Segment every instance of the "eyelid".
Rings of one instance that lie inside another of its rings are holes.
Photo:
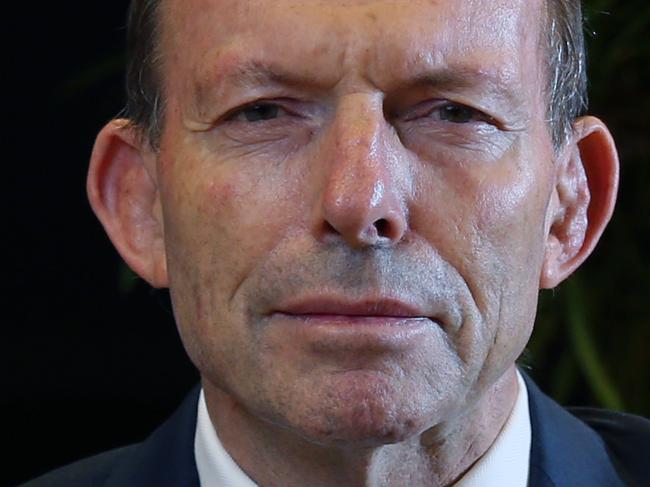
[[[494,125],[498,127],[500,125],[498,120],[481,109],[465,103],[444,99],[440,99],[436,100],[428,100],[419,104],[406,115],[404,119],[407,122],[426,117],[438,110],[444,109],[446,107],[456,107],[467,110],[476,114],[478,121],[480,121]]]
[[[260,99],[245,103],[229,110],[223,115],[218,118],[218,123],[233,122],[233,118],[243,113],[245,110],[250,109],[256,106],[276,106],[288,115],[297,116],[301,115],[296,111],[289,108],[288,106],[292,100],[285,98],[277,98],[275,99]]]

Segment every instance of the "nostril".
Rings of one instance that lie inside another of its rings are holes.
[[[326,234],[337,234],[339,233],[336,228],[327,221],[323,221],[323,232]]]
[[[377,233],[381,236],[386,236],[389,231],[389,222],[385,219],[381,219],[377,220],[374,225],[377,230]]]

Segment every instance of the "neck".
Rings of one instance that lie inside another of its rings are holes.
[[[514,364],[479,398],[454,416],[403,442],[368,448],[323,445],[312,442],[286,429],[259,419],[249,414],[224,392],[204,381],[205,398],[212,422],[224,447],[242,469],[261,486],[320,486],[343,485],[354,487],[427,486],[452,486],[492,445],[510,415],[519,390]]]

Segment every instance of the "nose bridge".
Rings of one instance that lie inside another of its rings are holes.
[[[383,114],[383,101],[380,97],[361,93],[343,97],[338,105],[335,117],[329,131],[323,152],[325,181],[319,211],[320,234],[327,238],[342,238],[354,247],[382,244],[400,240],[406,228],[406,218],[393,165],[395,159],[389,139],[390,131]]]
[[[388,169],[382,160],[385,155],[381,147],[382,143],[383,115],[375,100],[369,100],[367,95],[351,95],[340,104],[332,132],[334,140],[328,189],[343,195],[347,193],[348,186],[355,191],[357,198],[361,203],[364,194],[372,200],[378,186],[382,186],[385,173]]]

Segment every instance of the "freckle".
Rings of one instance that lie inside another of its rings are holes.
[[[368,12],[366,15],[371,21],[375,22],[377,19],[377,18],[376,14],[372,12]]]
[[[320,56],[325,54],[329,52],[330,48],[328,44],[323,43],[315,47],[313,51],[313,55],[316,56]]]

